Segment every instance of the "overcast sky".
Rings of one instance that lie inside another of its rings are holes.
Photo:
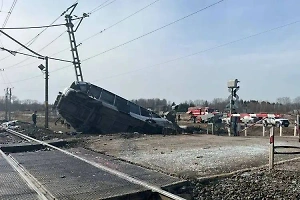
[[[299,96],[300,72],[299,66],[300,60],[300,49],[299,45],[300,23],[296,23],[282,28],[192,56],[163,64],[164,62],[215,47],[254,34],[299,20],[299,1],[295,0],[284,1],[264,0],[227,0],[172,25],[82,63],[82,68],[84,80],[93,83],[128,99],[145,98],[164,98],[178,103],[186,100],[224,98],[228,97],[227,80],[237,78],[241,81],[239,94],[241,99],[254,99],[275,101],[277,97],[288,96],[292,98]],[[160,0],[151,6],[121,23],[86,41],[79,47],[79,55],[81,60],[100,53],[167,24],[218,1],[218,0]],[[44,102],[44,82],[43,75],[37,66],[44,61],[33,58],[23,61],[26,57],[21,55],[11,56],[6,51],[0,51],[0,68],[5,69],[0,78],[0,83],[3,94],[6,87],[13,87],[13,94],[20,99],[35,99]],[[16,5],[5,27],[15,27],[48,25],[56,19],[66,8],[73,4],[76,0],[18,0]],[[104,8],[92,13],[89,18],[85,18],[76,33],[77,43],[106,28],[149,4],[155,0],[117,0]],[[67,33],[63,34],[60,38],[43,50],[38,51],[66,30],[65,26],[46,29],[30,47],[41,54],[49,56],[70,47]],[[74,67],[70,66],[58,71],[50,72],[69,65],[67,63],[49,61],[50,78],[49,103],[53,103],[58,92],[72,83],[75,79]],[[5,32],[25,44],[38,34],[43,29],[35,30],[6,30]],[[80,0],[74,14],[80,16],[84,12],[89,12],[107,0]],[[2,34],[0,38],[4,47],[15,50],[20,47]],[[0,20],[4,21],[13,0],[3,0],[2,12],[0,14]],[[71,52],[67,50],[53,56],[60,58],[72,60]],[[64,16],[55,23],[64,23]]]

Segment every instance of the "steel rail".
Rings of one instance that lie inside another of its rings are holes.
[[[37,194],[40,200],[46,200],[55,199],[55,197],[48,191],[43,187],[41,183],[40,183],[27,171],[15,160],[10,156],[8,156],[1,150],[0,149],[0,154],[8,163],[15,171],[19,173],[19,174],[30,188],[34,190]]]
[[[185,200],[185,199],[177,195],[171,193],[162,189],[161,188],[141,180],[135,178],[129,175],[124,173],[117,170],[115,170],[100,164],[86,159],[72,153],[47,143],[36,139],[18,132],[7,128],[6,129],[7,132],[15,135],[25,139],[30,139],[28,140],[34,141],[43,145],[59,151],[63,153],[73,157],[89,164],[95,167],[114,175],[119,177],[130,182],[144,187],[163,196],[173,200]]]

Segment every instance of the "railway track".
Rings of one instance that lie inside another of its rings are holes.
[[[136,194],[134,199],[146,199],[185,200],[183,198],[163,189],[156,184],[158,180],[148,182],[142,179],[123,172],[121,167],[119,171],[112,167],[92,161],[61,148],[55,146],[43,141],[38,140],[13,130],[5,129],[13,138],[20,138],[24,141],[28,141],[42,145],[49,149],[46,151],[7,154],[0,149],[0,154],[15,171],[19,174],[29,187],[30,194],[34,190],[36,199],[70,199],[71,194],[73,199],[106,199],[106,197],[111,197],[108,199],[128,199],[129,194]],[[116,196],[117,193],[123,194],[119,197]],[[138,198],[139,195],[143,197]],[[110,198],[114,196],[116,198]]]

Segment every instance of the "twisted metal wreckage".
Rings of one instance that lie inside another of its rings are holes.
[[[90,83],[81,81],[75,81],[67,88],[57,96],[54,106],[62,118],[64,118],[76,131],[86,133],[98,133],[102,134],[123,132],[133,132],[157,134],[177,131],[181,130],[175,122],[176,115],[174,111],[169,112],[164,118],[155,113],[121,97],[104,89]]]

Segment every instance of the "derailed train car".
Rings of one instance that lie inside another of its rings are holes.
[[[72,83],[70,87],[59,93],[54,104],[55,107],[61,116],[77,131],[85,133],[98,133],[102,134],[124,132],[134,132],[156,134],[162,133],[167,130],[176,130],[175,125],[170,121],[157,115],[157,114],[106,90],[90,83],[86,82],[80,82],[76,81]]]

